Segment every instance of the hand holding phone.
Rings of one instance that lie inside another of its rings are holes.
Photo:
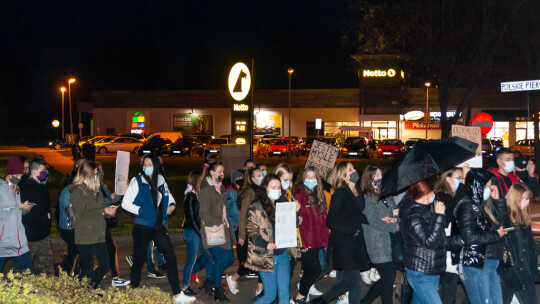
[[[508,232],[516,230],[515,229],[515,227],[506,227],[508,228],[503,228],[503,230]]]

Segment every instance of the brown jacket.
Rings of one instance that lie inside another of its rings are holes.
[[[73,184],[68,187],[71,192],[70,201],[76,216],[76,219],[74,227],[75,235],[75,244],[91,244],[104,243],[105,241],[106,224],[104,211],[105,207],[104,199],[101,192],[88,189],[83,185],[75,185]]]
[[[238,232],[238,238],[241,239],[246,240],[247,236],[246,235],[246,228],[248,217],[248,212],[249,208],[254,200],[256,195],[254,190],[249,186],[242,188],[238,195],[241,208],[240,213],[239,225]]]
[[[200,206],[199,207],[199,214],[201,221],[201,237],[205,248],[208,249],[205,233],[203,225],[208,227],[221,225],[223,222],[223,210],[225,207],[226,216],[225,235],[226,243],[218,247],[220,247],[226,250],[232,249],[232,244],[236,243],[234,229],[229,219],[227,207],[226,191],[223,185],[221,187],[221,194],[217,192],[214,186],[210,184],[205,178],[202,183],[198,198]]]
[[[260,202],[254,202],[249,208],[247,223],[248,252],[248,256],[244,266],[255,271],[273,272],[274,267],[273,256],[273,250],[269,250],[266,248],[262,248],[255,245],[255,241],[259,235],[266,241],[270,243],[274,243],[273,234],[273,227]]]

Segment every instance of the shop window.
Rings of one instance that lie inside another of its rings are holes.
[[[395,128],[396,126],[396,121],[389,121],[388,123],[388,127]]]

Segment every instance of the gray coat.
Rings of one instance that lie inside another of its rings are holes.
[[[371,262],[375,264],[385,263],[392,261],[392,249],[390,235],[391,232],[397,232],[398,223],[386,223],[380,219],[384,217],[393,217],[393,210],[397,208],[392,197],[385,198],[385,199],[380,201],[372,194],[364,194],[365,204],[365,208],[363,211],[370,225],[363,224],[365,241],[367,249]],[[387,207],[383,200],[387,200]]]
[[[29,251],[25,230],[22,220],[23,211],[16,205],[20,202],[20,196],[7,182],[0,178],[0,257],[12,257],[19,256]]]

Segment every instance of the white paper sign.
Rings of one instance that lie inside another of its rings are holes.
[[[480,127],[473,127],[457,125],[452,125],[452,136],[466,139],[470,141],[478,144],[476,155],[472,158],[456,166],[459,167],[463,167],[466,163],[472,168],[482,168],[482,143],[481,132]]]
[[[282,202],[276,203],[275,222],[275,243],[278,248],[282,248],[297,247],[296,220],[296,203],[292,202]]]
[[[115,193],[118,195],[124,195],[126,191],[128,186],[128,182],[130,157],[130,153],[125,151],[117,151],[116,167],[115,178]]]

